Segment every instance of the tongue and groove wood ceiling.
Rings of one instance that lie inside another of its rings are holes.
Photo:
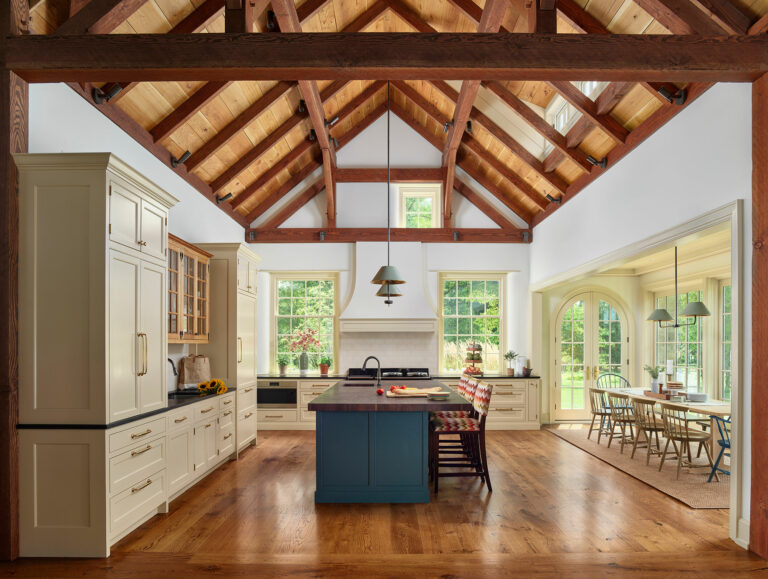
[[[664,97],[685,88],[688,102],[706,90],[707,84],[611,82],[593,101],[568,82],[451,82],[445,81],[395,81],[391,83],[391,110],[444,154],[440,178],[448,192],[444,209],[445,227],[450,228],[450,192],[454,188],[472,200],[507,231],[516,229],[453,173],[457,165],[532,227],[592,180],[684,107]],[[218,205],[245,227],[321,166],[324,175],[257,231],[272,230],[316,194],[326,189],[329,227],[335,227],[335,182],[360,178],[335,166],[335,152],[386,112],[386,79],[358,81],[121,82],[122,92],[97,106],[159,157],[180,158],[188,151],[192,154],[176,170],[211,200],[232,193],[232,197]],[[767,0],[537,0],[497,0],[362,0],[297,0],[295,8],[291,0],[121,0],[31,0],[30,29],[35,34],[95,33],[136,34],[251,32],[262,34],[289,32],[556,32],[560,34],[754,34],[766,31]],[[583,116],[563,135],[542,114],[555,97],[570,103]],[[90,101],[94,87],[108,94],[115,84],[108,81],[71,86]],[[436,171],[404,173],[403,180],[434,179]],[[541,141],[541,150],[531,150],[525,132]],[[605,158],[607,168],[593,165]],[[326,130],[324,120],[333,122]]]

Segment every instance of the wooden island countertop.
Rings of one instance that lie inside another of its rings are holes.
[[[471,410],[471,404],[442,383],[434,380],[383,379],[381,387],[387,392],[391,385],[405,385],[410,388],[418,388],[422,389],[440,387],[445,391],[450,392],[450,396],[444,400],[431,400],[422,397],[410,398],[393,398],[377,394],[377,387],[374,381],[352,381],[342,380],[311,401],[308,405],[309,411],[334,412],[419,412],[457,410]],[[345,384],[356,384],[349,387]]]

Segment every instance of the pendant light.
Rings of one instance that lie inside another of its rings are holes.
[[[390,226],[390,119],[390,84],[388,80],[387,85],[387,185],[386,189],[387,201],[387,264],[381,267],[372,280],[372,284],[378,284],[382,286],[378,291],[376,295],[380,297],[385,297],[385,304],[390,305],[393,303],[391,297],[398,297],[402,295],[395,287],[396,284],[401,284],[405,283],[396,267],[390,264],[391,227]]]
[[[665,308],[659,308],[654,310],[647,319],[649,321],[654,321],[658,322],[660,327],[665,328],[677,328],[691,326],[696,324],[699,317],[711,316],[711,313],[702,301],[689,302],[680,314],[678,314],[679,297],[678,296],[678,266],[677,247],[675,247],[674,279],[675,295],[675,313],[674,318]],[[679,317],[687,317],[693,319],[685,323],[680,323]]]

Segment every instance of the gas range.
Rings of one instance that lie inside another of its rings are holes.
[[[412,380],[429,380],[430,376],[428,368],[381,368],[381,379],[398,379],[402,378]],[[348,368],[347,380],[361,380],[376,379],[377,368],[368,368],[364,370],[361,368]]]

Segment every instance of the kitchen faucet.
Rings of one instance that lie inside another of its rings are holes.
[[[370,360],[375,360],[378,365],[377,376],[376,374],[377,382],[377,387],[381,387],[381,365],[380,361],[377,357],[373,356],[368,356],[364,361],[361,369],[365,372],[367,363]]]

